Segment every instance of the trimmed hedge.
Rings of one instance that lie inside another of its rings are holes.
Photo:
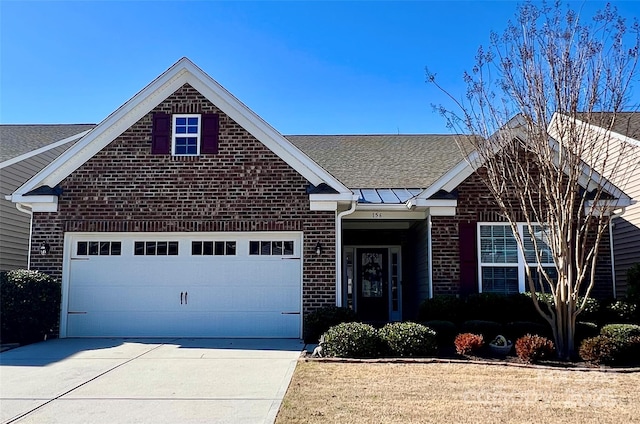
[[[388,354],[393,357],[423,357],[434,356],[437,352],[436,332],[432,329],[420,324],[409,322],[395,322],[387,324],[379,330],[379,336],[386,345]]]
[[[330,328],[324,333],[323,354],[330,357],[369,358],[384,356],[385,352],[385,345],[380,336],[377,329],[368,324],[353,322],[339,324]]]
[[[504,327],[504,335],[511,340],[516,340],[527,334],[533,334],[548,337],[552,336],[552,332],[550,326],[547,324],[543,324],[538,322],[526,321],[515,321],[507,323]]]
[[[352,322],[356,320],[356,315],[354,311],[345,307],[330,306],[317,309],[305,316],[304,323],[304,339],[305,343],[317,343],[321,335],[331,327],[344,322]]]
[[[25,270],[14,270],[0,272],[0,336],[3,343],[14,342],[25,344],[40,341],[47,337],[54,336],[59,323],[61,292],[61,285],[51,277],[41,272]]]
[[[503,329],[502,325],[498,323],[493,321],[479,320],[471,320],[463,323],[461,327],[461,332],[466,333],[481,334],[485,340],[493,340],[497,336],[503,333]]]
[[[457,326],[453,322],[444,320],[433,320],[422,323],[427,327],[435,331],[436,335],[436,341],[439,348],[451,347],[458,332]]]

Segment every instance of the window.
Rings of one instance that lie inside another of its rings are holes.
[[[200,155],[200,149],[201,123],[200,115],[189,115],[177,114],[173,116],[173,131],[172,138],[173,142],[172,151],[173,155],[178,156]]]
[[[121,255],[121,241],[79,241],[77,244],[76,255],[81,256],[117,256]]]
[[[547,242],[543,226],[539,225],[533,226],[533,238],[531,235],[526,224],[518,224],[518,231],[524,242],[524,255],[519,251],[516,240],[510,226],[506,224],[485,224],[479,224],[479,266],[480,292],[509,294],[527,291],[526,272],[525,268],[529,267],[537,287],[539,287],[541,275],[538,268],[543,268],[553,279],[557,276],[550,249]],[[539,265],[536,256],[540,257]],[[538,255],[536,255],[536,246],[538,250]]]
[[[192,241],[192,255],[225,256],[231,256],[236,255],[236,241]]]
[[[282,256],[289,256],[294,254],[294,241],[250,241],[249,246],[249,255],[259,255]]]
[[[134,244],[134,254],[137,256],[143,255],[146,256],[173,256],[178,255],[178,241],[136,241]]]

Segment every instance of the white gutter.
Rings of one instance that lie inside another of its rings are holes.
[[[357,196],[356,195],[351,201],[351,205],[350,209],[344,211],[336,214],[336,306],[342,306],[342,218],[347,215],[351,214],[355,211],[357,204]]]

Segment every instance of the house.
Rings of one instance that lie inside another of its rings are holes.
[[[36,174],[89,131],[95,125],[0,125],[0,193],[4,194],[11,193],[21,185]],[[30,216],[16,209],[16,205],[0,196],[0,267],[1,271],[28,267]]]
[[[505,293],[524,291],[524,268],[529,265],[516,253],[514,264],[479,262],[478,251],[488,244],[503,250],[512,238],[479,179],[462,156],[451,135],[283,136],[185,57],[167,70],[11,195],[11,200],[32,213],[31,267],[62,278],[61,337],[119,336],[246,337],[301,337],[304,314],[323,306],[340,304],[354,308],[361,319],[380,322],[413,318],[421,301],[435,294],[462,295],[479,291]],[[601,264],[597,289],[604,296],[612,292],[608,239]],[[622,192],[613,194],[625,205],[630,201]]]
[[[640,199],[640,113],[636,112],[602,113],[598,112],[590,115],[586,114],[579,115],[576,123],[595,140],[602,145],[608,145],[609,156],[607,164],[598,164],[604,169],[606,177],[620,188],[633,199]],[[640,203],[634,203],[624,208],[624,214],[616,215],[610,228],[610,236],[613,241],[611,245],[613,262],[614,297],[622,297],[626,294],[627,282],[627,271],[631,266],[640,262]],[[621,165],[615,171],[613,167],[619,160]],[[555,114],[554,120],[560,118]],[[555,126],[553,121],[551,127]]]

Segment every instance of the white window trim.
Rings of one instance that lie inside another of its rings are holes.
[[[173,114],[172,119],[172,129],[171,148],[172,156],[199,156],[201,149],[202,119],[202,114]],[[196,150],[197,150],[195,154],[176,154],[176,137],[186,137],[191,137],[196,136]],[[198,118],[198,129],[196,134],[176,134],[176,122],[178,118],[186,118],[188,123],[188,118]]]
[[[518,263],[482,263],[480,228],[482,226],[507,226],[511,231],[511,227],[509,223],[499,222],[477,222],[477,249],[476,247],[477,259],[478,289],[479,293],[483,293],[482,280],[482,266],[501,267],[518,267],[518,291],[522,293],[526,292],[528,287],[526,277],[525,267],[536,267],[540,265],[536,262],[526,262],[524,255],[519,246],[517,247]],[[528,224],[526,223],[517,223],[518,231],[522,240],[524,240],[524,231]],[[548,263],[540,263],[541,267],[555,267],[554,262]],[[532,225],[542,226],[542,224],[536,223]]]

